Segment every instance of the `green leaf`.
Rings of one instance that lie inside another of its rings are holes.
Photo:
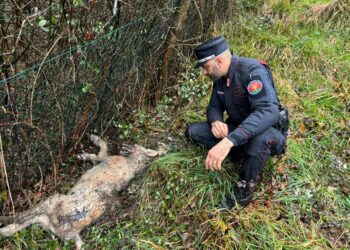
[[[43,19],[44,20],[40,20],[38,23],[39,27],[43,27],[47,24],[47,20]]]
[[[45,32],[49,32],[49,29],[45,27],[40,27],[42,31],[43,30]]]
[[[82,0],[73,0],[73,5],[77,7],[82,6],[84,5],[84,1]]]
[[[82,91],[83,93],[87,93],[90,89],[92,86],[92,84],[87,81],[84,81],[83,84]]]
[[[51,23],[54,25],[56,25],[58,22],[59,21],[58,18],[57,18],[53,16],[51,18]]]

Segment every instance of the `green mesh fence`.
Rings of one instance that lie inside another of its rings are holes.
[[[4,151],[8,153],[6,163],[10,166],[23,170],[23,164],[30,166],[35,165],[40,166],[51,165],[56,166],[66,151],[80,140],[87,128],[92,125],[100,131],[106,130],[113,119],[120,119],[129,110],[121,104],[136,100],[141,87],[142,75],[136,71],[154,52],[164,41],[160,38],[163,34],[157,26],[157,34],[141,32],[148,28],[146,22],[142,19],[137,19],[111,32],[92,42],[76,47],[16,75],[0,82],[2,86],[6,84],[12,86],[12,90],[2,92],[2,103],[6,102],[6,113],[1,115],[2,131],[4,135]],[[133,80],[135,74],[139,74],[139,83]],[[131,38],[136,43],[129,43]],[[166,32],[166,25],[163,30]],[[136,30],[140,32],[131,32]]]

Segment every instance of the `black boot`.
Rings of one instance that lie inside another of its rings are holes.
[[[251,182],[247,183],[247,182],[243,180],[244,181],[238,181],[235,187],[234,188],[234,193],[235,199],[238,204],[242,206],[247,206],[251,201],[253,197],[253,193],[252,188],[253,190],[254,184]]]
[[[227,196],[224,204],[224,208],[229,209],[233,209],[231,208],[235,207],[236,201],[239,205],[243,206],[247,206],[251,201],[253,197],[253,191],[252,191],[254,186],[253,182],[246,183],[246,181],[238,181],[234,188],[234,197],[230,196]]]

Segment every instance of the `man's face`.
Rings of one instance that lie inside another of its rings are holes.
[[[222,75],[220,71],[219,66],[215,58],[208,61],[202,66],[203,74],[208,77],[213,81],[214,81],[220,78]]]

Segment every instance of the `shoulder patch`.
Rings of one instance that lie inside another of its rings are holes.
[[[262,88],[263,90],[263,85],[261,81],[257,80],[254,80],[250,82],[247,87],[248,93],[251,95],[256,95],[261,92]]]

